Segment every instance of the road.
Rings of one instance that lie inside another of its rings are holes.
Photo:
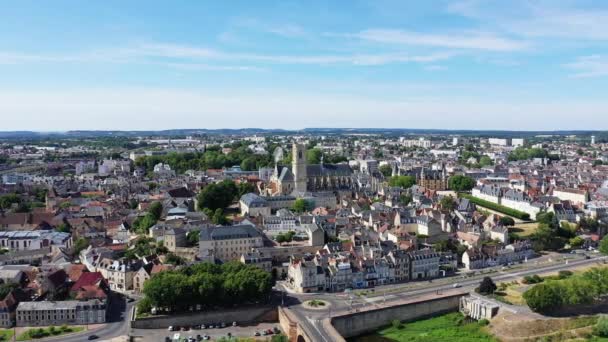
[[[322,320],[331,317],[349,313],[353,310],[361,311],[386,306],[394,305],[402,301],[428,298],[438,293],[442,294],[464,292],[469,292],[479,285],[480,279],[467,280],[454,277],[452,282],[446,284],[436,285],[429,283],[427,287],[417,290],[405,290],[401,292],[388,294],[384,296],[378,296],[371,298],[355,298],[355,296],[345,296],[340,294],[288,295],[293,298],[288,303],[299,303],[294,305],[287,305],[290,310],[297,318],[300,324],[313,340],[330,342],[327,337],[331,335],[323,328]],[[528,275],[556,272],[594,264],[605,261],[607,257],[597,257],[595,258],[578,260],[541,267],[512,272],[503,272],[493,275],[492,279],[496,282],[502,282],[516,280]],[[300,304],[312,298],[324,300],[329,303],[327,310],[311,310]],[[375,293],[381,292],[382,287],[377,287]],[[459,284],[460,288],[454,289],[455,283]]]
[[[84,332],[67,336],[60,336],[52,338],[47,338],[42,341],[46,341],[79,342],[85,341],[89,336],[94,335],[98,336],[97,341],[106,341],[121,336],[129,336],[129,315],[136,302],[127,303],[124,297],[118,297],[112,300],[114,304],[109,308],[108,317],[108,322],[100,328],[86,331]]]

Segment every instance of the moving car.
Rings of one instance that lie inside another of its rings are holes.
[[[90,335],[88,338],[88,340],[94,340],[98,339],[98,336],[96,335]]]

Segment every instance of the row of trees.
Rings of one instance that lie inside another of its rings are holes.
[[[501,205],[466,194],[460,194],[459,196],[469,199],[473,203],[492,210],[523,220],[529,220],[530,218],[529,214]]]
[[[216,169],[238,165],[244,170],[250,171],[259,169],[261,167],[274,165],[271,153],[263,154],[253,154],[248,148],[245,143],[237,143],[231,146],[232,151],[226,154],[222,153],[220,146],[209,146],[205,152],[177,153],[170,153],[166,155],[158,156],[146,156],[138,158],[134,164],[139,167],[144,167],[148,170],[152,170],[154,166],[159,163],[169,164],[174,171],[182,173],[189,169],[198,170]]]
[[[549,153],[545,150],[541,148],[529,148],[519,147],[514,150],[508,155],[508,161],[512,161],[525,160],[536,158],[548,158],[550,157]]]
[[[584,304],[589,304],[608,294],[608,268],[594,268],[579,275],[574,275],[565,279],[557,280],[548,280],[536,285],[524,293],[523,297],[526,301],[527,305],[534,311],[546,313],[558,310],[563,307]]]
[[[167,310],[171,312],[188,310],[191,306],[200,305],[206,308],[236,304],[259,302],[267,299],[271,291],[273,284],[271,274],[257,267],[236,262],[230,262],[220,265],[205,263],[201,263],[186,267],[179,270],[162,272],[145,282],[143,291],[144,297],[138,306],[139,312],[150,312],[152,307]]]

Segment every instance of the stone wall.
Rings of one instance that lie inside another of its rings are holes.
[[[393,320],[408,321],[430,317],[439,314],[458,311],[460,300],[465,294],[458,294],[430,300],[416,302],[385,308],[374,309],[366,311],[334,317],[332,320],[332,325],[344,338],[348,338],[370,333],[390,324]]]
[[[247,307],[235,309],[225,309],[212,311],[196,312],[172,315],[163,315],[140,318],[131,321],[131,327],[138,329],[152,329],[167,328],[171,326],[197,325],[223,322],[230,324],[235,321],[240,324],[267,322],[277,322],[278,318],[276,306],[259,306],[255,307]]]

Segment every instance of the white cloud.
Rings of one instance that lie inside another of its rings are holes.
[[[517,1],[491,2],[475,0],[466,0],[450,3],[447,8],[448,12],[477,20],[484,25],[500,29],[506,32],[524,37],[535,38],[558,38],[575,40],[608,40],[608,10],[600,8],[582,8],[580,2],[548,1]],[[596,6],[602,4],[600,1]]]
[[[477,32],[446,34],[432,34],[390,29],[368,29],[360,32],[354,36],[364,40],[382,43],[413,46],[428,46],[457,49],[466,49],[496,51],[515,51],[524,49],[529,46],[526,42],[500,37],[492,33]]]
[[[340,64],[369,66],[396,63],[427,63],[445,60],[453,56],[454,52],[439,52],[420,55],[413,55],[406,53],[369,53],[330,54],[292,55],[237,52],[230,52],[204,47],[166,43],[146,43],[129,48],[101,50],[80,54],[68,54],[59,56],[43,55],[30,55],[15,53],[0,53],[0,64],[53,63],[77,61],[82,62],[108,62],[156,64],[173,67],[194,68],[201,70],[205,68],[217,70],[257,70],[264,69],[257,66],[243,65],[243,63],[297,64],[320,65],[329,65]],[[239,65],[226,65],[223,63],[235,63]],[[219,63],[213,65],[209,62]]]
[[[567,68],[575,71],[576,72],[570,76],[577,78],[586,78],[595,77],[608,76],[608,57],[599,55],[592,55],[588,56],[582,56],[577,58],[575,62],[570,63],[563,65]]]
[[[447,67],[440,65],[427,65],[429,66],[425,66],[425,70],[430,71],[442,71],[447,70]]]

